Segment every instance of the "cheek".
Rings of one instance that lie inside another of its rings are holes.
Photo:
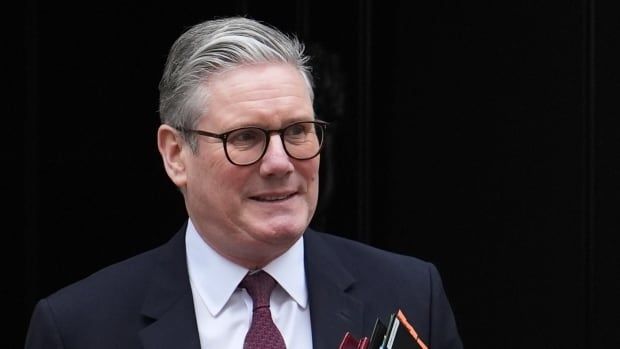
[[[192,204],[195,209],[195,214],[216,221],[232,216],[240,210],[241,199],[245,184],[245,178],[240,170],[224,163],[216,162],[206,162],[194,168],[191,186],[193,187],[193,192]]]
[[[308,191],[313,192],[318,191],[319,177],[319,160],[320,159],[316,158],[304,164],[304,166],[300,169],[302,174],[306,179],[308,183]]]
[[[224,189],[223,186],[232,183],[228,178],[231,177],[230,170],[227,165],[213,154],[201,153],[194,156],[191,166],[188,169],[188,184],[201,192],[211,192],[211,195],[216,195]]]
[[[218,200],[223,204],[227,202],[232,204],[243,197],[249,182],[252,177],[252,166],[245,167],[241,167],[230,164],[225,158],[224,161],[217,161],[207,165],[204,171],[205,180],[208,184],[207,191],[218,197]]]
[[[312,181],[317,182],[318,182],[319,176],[320,161],[320,157],[316,157],[315,159],[312,159],[311,164],[312,172],[311,177]]]
[[[230,164],[227,162],[216,161],[206,165],[203,171],[203,180],[209,184],[209,190],[216,192],[227,192],[232,190],[238,192],[243,184],[244,180],[243,181],[244,176],[242,171],[238,168]]]

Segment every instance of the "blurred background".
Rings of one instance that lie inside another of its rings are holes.
[[[16,348],[22,347],[31,311],[38,299],[105,266],[161,244],[176,232],[186,218],[182,199],[165,174],[156,147],[158,95],[157,87],[170,45],[185,29],[203,20],[230,15],[242,15],[264,21],[305,41],[315,74],[317,115],[334,124],[322,159],[321,202],[312,227],[430,261],[439,268],[466,348],[619,348],[620,278],[620,129],[618,97],[620,92],[620,6],[614,1],[581,0],[517,1],[327,1],[323,0],[183,2],[116,1],[68,3],[27,0],[10,14],[11,39],[4,55],[12,61],[5,67],[11,91],[5,104],[7,119],[22,128],[23,168],[23,216],[21,234],[9,234],[4,265],[19,281],[2,285],[3,297],[15,312],[6,331]],[[14,163],[7,157],[7,172],[13,174]],[[9,222],[19,217],[8,210]],[[11,155],[14,144],[4,147]]]

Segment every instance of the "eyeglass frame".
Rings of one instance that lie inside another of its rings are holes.
[[[241,127],[230,130],[219,134],[197,129],[189,129],[181,127],[175,127],[178,131],[186,133],[194,133],[203,136],[219,139],[223,144],[225,156],[230,163],[237,166],[250,166],[260,161],[266,153],[270,142],[270,135],[274,133],[278,133],[285,151],[289,157],[298,160],[309,160],[314,158],[319,155],[325,143],[326,134],[329,123],[321,120],[308,120],[306,121],[298,121],[290,124],[280,129],[266,129],[254,126]],[[260,131],[265,134],[265,144],[261,154],[256,160],[246,164],[240,164],[235,162],[230,158],[227,147],[227,142],[228,136],[234,132],[246,129],[252,129]],[[301,158],[296,157],[290,154],[284,139],[284,131],[294,126],[303,123],[312,123],[316,126],[320,127],[322,131],[322,136],[320,140],[319,148],[315,154],[309,157]]]

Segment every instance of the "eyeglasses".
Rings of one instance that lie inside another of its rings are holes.
[[[299,160],[308,160],[317,156],[320,152],[323,145],[328,122],[316,120],[314,121],[308,121],[296,122],[278,130],[268,130],[257,127],[247,127],[235,129],[219,134],[209,132],[201,130],[178,128],[181,132],[198,134],[198,135],[220,139],[223,144],[226,157],[232,164],[240,166],[246,166],[251,165],[259,161],[265,154],[269,144],[271,133],[278,133],[280,137],[285,151],[289,157]]]

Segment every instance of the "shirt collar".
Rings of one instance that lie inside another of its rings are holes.
[[[269,274],[275,279],[282,288],[301,308],[306,309],[308,302],[308,296],[305,273],[303,234],[285,253],[275,259],[263,268]]]
[[[187,226],[186,237],[186,245],[188,269],[190,279],[211,314],[216,317],[224,307],[243,278],[249,270],[232,262],[220,255],[202,239],[190,219]],[[296,243],[283,254],[262,268],[273,277],[287,294],[301,307],[305,309],[308,304],[308,296],[306,284],[303,241],[303,235]]]

